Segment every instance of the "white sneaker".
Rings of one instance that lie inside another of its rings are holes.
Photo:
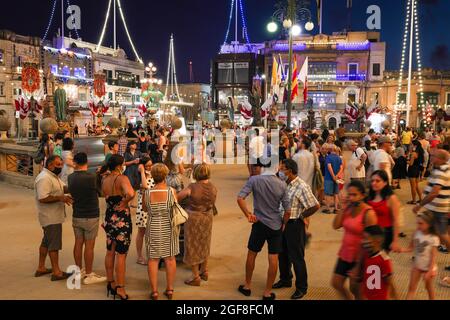
[[[92,284],[104,282],[108,279],[107,278],[96,274],[97,273],[92,272],[91,274],[86,274],[83,280],[83,284],[87,285]]]

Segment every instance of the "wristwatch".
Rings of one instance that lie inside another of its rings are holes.
[[[304,220],[305,219],[302,213],[299,214],[299,219]]]

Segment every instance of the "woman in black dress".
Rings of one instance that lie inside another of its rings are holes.
[[[127,177],[122,174],[124,159],[121,155],[112,155],[108,162],[108,165],[103,167],[100,173],[105,172],[108,168],[111,173],[103,180],[102,189],[106,202],[107,206],[104,223],[102,225],[106,233],[107,243],[107,251],[105,259],[105,265],[108,282],[107,291],[107,295],[111,294],[115,297],[117,294],[121,300],[127,300],[128,296],[125,291],[125,276],[126,258],[131,241],[132,225],[129,203],[134,197],[134,191]],[[116,280],[114,278],[114,270],[115,272]]]
[[[409,165],[408,170],[408,177],[410,181],[411,189],[412,201],[407,202],[407,204],[416,204],[416,194],[419,199],[419,204],[422,200],[422,195],[421,191],[419,187],[419,178],[422,167],[424,160],[424,151],[419,140],[415,140],[411,143],[413,144],[412,151],[409,158],[408,165]]]
[[[392,171],[393,181],[392,187],[395,189],[401,189],[400,182],[402,179],[406,179],[407,175],[407,160],[405,156],[405,152],[404,149],[401,144],[398,144],[396,149],[395,151],[394,160],[395,164]]]
[[[140,159],[142,156],[141,152],[137,150],[137,142],[133,141],[130,141],[127,146],[126,153],[125,151],[124,157],[126,169],[124,173],[129,179],[131,184],[135,190],[139,190],[140,186],[141,178],[140,174],[138,170],[138,166],[140,162]]]

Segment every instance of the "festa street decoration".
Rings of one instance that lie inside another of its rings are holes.
[[[101,98],[105,96],[106,92],[106,75],[102,73],[100,74],[95,74],[94,77],[94,81],[93,85],[94,93],[98,98]]]
[[[27,117],[30,113],[36,116],[43,114],[43,108],[42,104],[39,104],[32,96],[29,100],[26,98],[21,97],[18,101],[16,98],[15,103],[15,108],[20,114],[20,119],[23,120]]]
[[[21,78],[22,76],[22,89],[32,95],[35,91],[39,90],[41,85],[41,81],[39,71],[38,65],[34,63],[24,63],[22,69]]]

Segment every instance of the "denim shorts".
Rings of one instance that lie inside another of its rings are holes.
[[[331,180],[325,180],[324,183],[324,189],[325,195],[331,196],[335,195],[339,193],[339,188],[337,183]]]

